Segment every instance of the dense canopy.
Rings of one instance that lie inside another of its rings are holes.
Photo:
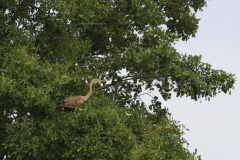
[[[206,4],[205,0],[97,0],[0,0],[0,140],[0,159],[46,159],[183,159],[202,159],[195,153],[191,153],[184,146],[187,142],[182,136],[185,130],[183,126],[171,118],[170,114],[166,108],[162,107],[158,97],[152,97],[152,104],[148,106],[138,96],[144,93],[143,89],[150,90],[157,89],[165,101],[171,99],[171,93],[175,92],[179,96],[186,96],[196,100],[203,98],[209,99],[219,92],[230,93],[235,81],[234,75],[221,70],[212,69],[211,64],[201,62],[201,56],[178,53],[174,47],[174,42],[181,40],[186,41],[197,34],[199,20],[194,13],[201,11]],[[108,80],[107,84],[94,86],[95,91],[89,100],[82,105],[74,112],[67,108],[60,108],[60,102],[67,97],[78,95],[85,95],[89,90],[88,83],[94,78],[103,78]]]

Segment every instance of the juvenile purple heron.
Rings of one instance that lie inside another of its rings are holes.
[[[92,93],[92,85],[93,83],[102,82],[106,82],[105,80],[101,80],[94,78],[90,83],[89,87],[90,87],[88,94],[85,96],[74,96],[66,99],[62,101],[61,105],[59,106],[64,107],[74,108],[77,109],[79,105],[80,105],[85,101],[89,99]]]

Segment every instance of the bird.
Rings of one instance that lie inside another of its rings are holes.
[[[89,99],[92,93],[92,86],[94,83],[101,82],[106,82],[106,80],[100,80],[95,78],[93,79],[92,80],[89,85],[89,89],[90,87],[88,94],[85,96],[74,96],[66,99],[62,101],[61,105],[59,106],[63,107],[66,107],[73,108],[77,109],[79,106],[80,105],[85,101]]]

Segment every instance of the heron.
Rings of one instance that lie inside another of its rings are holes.
[[[74,96],[66,99],[62,101],[61,105],[59,106],[63,107],[66,107],[73,108],[77,109],[79,106],[80,105],[85,101],[89,99],[92,93],[92,86],[94,83],[101,82],[106,82],[106,80],[100,80],[95,78],[93,79],[92,80],[89,85],[89,89],[90,87],[88,94],[85,96]]]

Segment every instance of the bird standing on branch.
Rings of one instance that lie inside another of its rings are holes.
[[[105,80],[101,80],[94,78],[90,83],[89,87],[90,87],[88,94],[85,96],[76,96],[68,98],[62,101],[61,105],[59,106],[64,107],[74,108],[77,109],[79,106],[80,105],[85,101],[88,100],[92,93],[92,87],[93,83],[102,82],[106,82]]]

